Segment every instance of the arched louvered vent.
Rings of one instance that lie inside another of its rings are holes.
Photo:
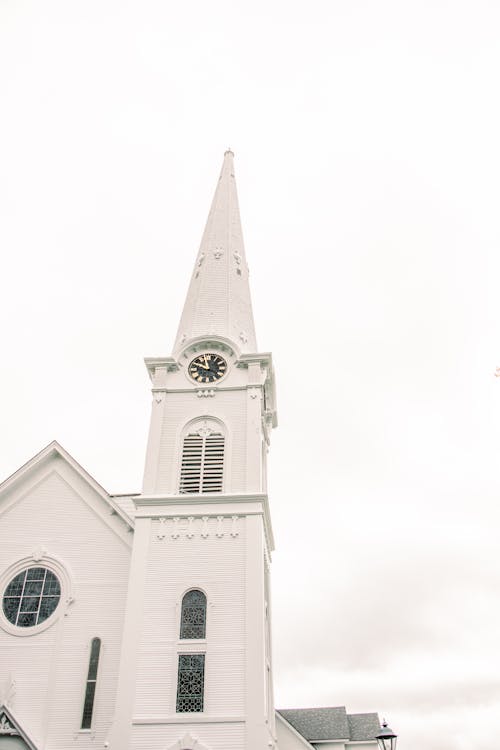
[[[183,439],[180,484],[180,494],[186,494],[215,493],[223,491],[224,445],[226,440],[221,432],[214,429],[206,421],[199,425],[194,425]]]

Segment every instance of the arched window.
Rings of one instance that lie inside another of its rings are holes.
[[[91,644],[89,664],[86,686],[82,719],[81,726],[82,729],[90,729],[91,727],[94,704],[95,697],[97,676],[100,652],[101,642],[100,638],[93,638]]]
[[[207,603],[205,594],[201,591],[197,590],[190,590],[184,596],[182,602],[180,629],[180,639],[203,639],[206,635],[206,613]]]
[[[217,493],[223,491],[224,448],[225,440],[221,425],[214,420],[205,419],[191,425],[183,438],[179,493],[186,494]]]

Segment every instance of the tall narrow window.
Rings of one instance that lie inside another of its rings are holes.
[[[206,632],[206,597],[204,593],[198,590],[191,590],[185,594],[182,601],[180,635],[180,639],[196,639],[205,638]]]
[[[215,421],[210,423],[206,419],[201,423],[196,423],[184,437],[182,451],[180,486],[180,494],[217,493],[223,491],[224,448],[225,440],[219,426]]]
[[[177,698],[176,709],[177,712],[202,712],[204,701],[204,678],[205,654],[179,654]]]
[[[100,638],[93,638],[91,644],[89,666],[85,694],[84,704],[81,727],[83,729],[90,729],[91,727],[95,696],[97,675],[101,644]]]

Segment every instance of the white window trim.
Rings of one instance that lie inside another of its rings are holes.
[[[27,637],[34,636],[52,626],[62,616],[66,615],[68,609],[74,600],[74,589],[71,576],[67,567],[57,558],[37,550],[31,556],[20,559],[8,566],[0,576],[0,627],[9,634],[19,637]],[[61,585],[61,594],[59,602],[54,611],[46,620],[32,627],[22,627],[12,624],[6,617],[3,610],[3,599],[5,590],[12,579],[18,574],[31,567],[41,567],[46,568],[56,575]]]
[[[209,429],[222,435],[224,442],[223,467],[222,474],[222,489],[213,494],[221,494],[225,493],[229,484],[230,449],[229,442],[229,433],[225,422],[215,415],[202,415],[191,420],[183,426],[178,436],[178,440],[176,482],[176,492],[183,496],[189,497],[190,494],[206,494],[204,493],[180,493],[184,442],[185,437],[191,433],[196,431],[196,427],[201,428],[206,425]]]

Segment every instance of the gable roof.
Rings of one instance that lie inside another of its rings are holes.
[[[300,744],[300,745],[309,750],[314,750],[313,746],[290,724],[278,710],[275,711],[276,719],[277,723],[281,724],[285,729],[295,737]]]
[[[350,739],[353,741],[361,741],[369,739],[375,739],[375,737],[380,731],[380,725],[379,718],[377,713],[361,713],[357,714],[348,714],[348,720],[350,731]]]
[[[378,713],[347,714],[345,707],[323,707],[321,708],[297,709],[281,709],[277,712],[301,735],[309,742],[332,740],[363,741],[373,741],[380,728]]]
[[[14,717],[11,710],[4,705],[0,705],[0,736],[17,736],[22,738],[30,750],[37,750],[36,746],[32,740],[21,727],[18,721]]]
[[[110,508],[112,514],[117,514],[131,531],[133,528],[133,521],[125,511],[89,473],[56,441],[53,441],[0,484],[0,496],[5,493],[16,488],[22,480],[26,478],[37,469],[41,467],[51,459],[56,456],[60,458],[74,470],[83,480],[87,484],[99,495]]]

